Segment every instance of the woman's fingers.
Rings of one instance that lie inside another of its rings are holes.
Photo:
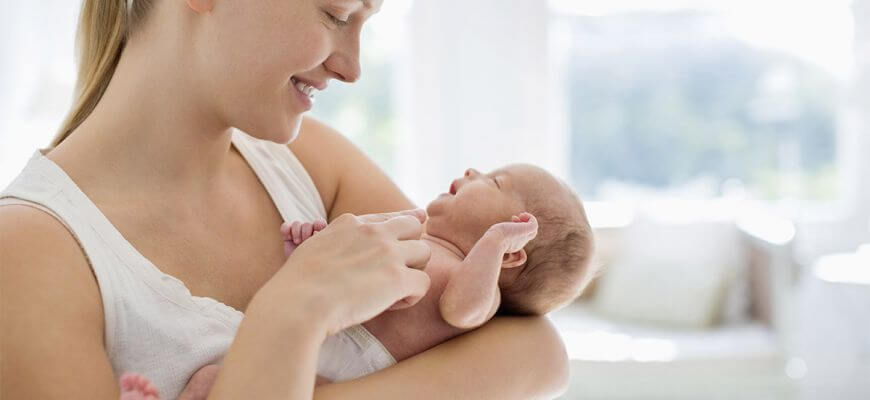
[[[402,241],[407,240],[419,240],[423,232],[423,225],[417,218],[406,215],[401,215],[376,224],[383,226],[390,236]]]
[[[431,256],[431,249],[424,241],[420,240],[426,215],[423,210],[406,210],[401,212],[357,216],[346,214],[340,216],[327,225],[325,221],[314,220],[306,223],[292,222],[282,228],[282,232],[287,231],[285,249],[293,252],[286,263],[293,266],[280,271],[282,284],[291,289],[300,284],[318,286],[342,296],[329,296],[336,313],[330,313],[332,320],[328,322],[330,332],[370,319],[392,306],[399,308],[409,307],[417,303],[429,289],[429,276],[423,271]],[[306,240],[307,245],[294,248],[299,239]],[[304,295],[309,291],[289,290]],[[322,230],[321,234],[314,237],[315,233]]]
[[[421,270],[425,268],[431,257],[431,249],[428,245],[421,241],[414,241],[408,240],[398,243],[398,245],[406,266],[415,269]]]
[[[402,284],[407,293],[405,297],[392,305],[389,309],[393,310],[411,307],[421,300],[428,291],[431,283],[429,275],[421,271],[409,268],[403,276],[403,280]]]
[[[399,216],[410,216],[416,218],[420,223],[425,222],[427,215],[424,209],[413,209],[409,210],[405,210],[396,212],[372,214],[363,215],[358,217],[360,221],[370,223],[384,222]]]

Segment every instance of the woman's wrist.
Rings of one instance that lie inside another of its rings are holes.
[[[209,395],[210,399],[264,398],[307,399],[312,398],[319,349],[325,337],[325,329],[318,319],[296,306],[279,304],[282,297],[256,296],[250,303],[232,345],[223,360],[221,371]]]
[[[291,330],[300,334],[313,335],[319,340],[324,340],[328,333],[330,328],[328,316],[331,314],[328,305],[312,296],[304,294],[305,290],[296,290],[289,288],[282,288],[280,293],[274,294],[267,283],[252,299],[246,311],[246,316],[256,316],[272,322],[280,330]]]

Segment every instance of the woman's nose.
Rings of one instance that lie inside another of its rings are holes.
[[[343,38],[333,54],[324,62],[325,67],[336,76],[336,78],[344,82],[351,83],[355,82],[361,77],[361,70],[359,58],[359,49],[360,45],[358,32],[357,34],[349,34],[350,37]]]
[[[470,178],[479,174],[479,172],[473,168],[470,168],[465,171],[465,175],[463,176]]]

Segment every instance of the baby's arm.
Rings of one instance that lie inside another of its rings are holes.
[[[481,325],[490,319],[495,313],[500,303],[500,294],[498,283],[504,255],[519,251],[536,235],[538,226],[536,220],[531,214],[523,213],[519,216],[514,216],[511,222],[506,222],[493,225],[474,246],[459,267],[454,270],[442,294],[439,305],[442,318],[451,325],[463,329],[471,329]]]
[[[280,228],[281,233],[284,235],[284,246],[285,256],[289,256],[296,247],[303,242],[319,231],[324,229],[327,224],[325,220],[319,219],[313,222],[289,221],[282,224]]]

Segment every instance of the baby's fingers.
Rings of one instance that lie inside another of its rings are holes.
[[[293,242],[297,245],[301,243],[301,236],[300,238],[301,233],[302,223],[299,221],[294,221],[291,226],[291,234]]]
[[[301,228],[301,236],[300,241],[304,241],[311,237],[311,236],[313,232],[313,224],[311,223],[304,223]]]
[[[289,257],[291,253],[295,250],[296,246],[293,242],[289,240],[286,240],[283,242],[284,246],[284,251],[285,257]]]

